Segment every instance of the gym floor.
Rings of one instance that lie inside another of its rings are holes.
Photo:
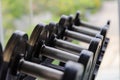
[[[109,39],[110,37],[110,42],[105,54],[104,58],[102,63],[98,74],[96,80],[120,80],[120,75],[119,70],[120,72],[120,68],[119,64],[120,66],[119,57],[120,59],[119,50],[119,30],[118,15],[118,4],[117,0],[108,0],[104,2],[101,9],[95,14],[89,17],[89,21],[94,24],[98,25],[105,24],[106,22],[106,20],[111,20],[111,23],[108,35]]]

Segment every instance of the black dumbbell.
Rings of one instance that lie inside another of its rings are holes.
[[[89,51],[85,50],[80,51],[82,52],[79,51],[80,54],[78,55],[73,54],[57,49],[48,46],[44,45],[48,39],[49,35],[48,31],[46,30],[44,25],[40,24],[36,26],[33,31],[30,38],[29,42],[35,43],[31,45],[37,49],[38,48],[37,52],[36,50],[37,53],[28,54],[28,57],[32,56],[36,57],[34,55],[40,56],[40,55],[48,57],[53,59],[57,59],[63,62],[65,62],[69,60],[70,60],[81,63],[84,65],[85,69],[84,76],[87,76],[83,78],[88,78],[89,73],[90,73],[92,62],[93,57],[93,53]],[[44,28],[43,29],[43,30],[40,29]]]
[[[4,55],[3,57],[4,61],[2,69],[2,71],[0,72],[4,73],[0,75],[0,80],[17,80],[14,78],[10,76],[12,76],[16,77],[18,73],[23,73],[33,77],[41,77],[46,79],[55,80],[82,80],[83,73],[84,69],[82,65],[71,61],[66,63],[66,65],[64,69],[64,72],[54,69],[38,64],[30,62],[31,61],[27,61],[23,59],[25,55],[26,49],[27,43],[26,45],[27,41],[25,40],[27,40],[25,36],[21,36],[24,34],[20,34],[18,31],[17,33],[15,32],[11,37],[9,41],[8,42],[3,55]],[[9,77],[8,75],[9,73]]]
[[[101,47],[101,39],[98,39],[98,38],[91,38],[89,36],[86,36],[86,35],[85,36],[81,34],[75,32],[67,30],[66,28],[63,26],[65,21],[62,17],[61,19],[57,25],[53,23],[50,23],[50,26],[53,26],[51,27],[51,31],[52,31],[52,29],[54,29],[53,34],[54,32],[57,32],[55,33],[57,35],[57,38],[60,38],[63,39],[63,37],[69,36],[69,37],[75,38],[76,39],[76,37],[79,38],[79,41],[81,38],[83,41],[84,39],[86,40],[87,39],[87,43],[89,41],[90,42],[90,46],[89,47],[88,50],[92,51],[94,53],[94,62],[93,62],[93,66],[95,66],[98,55],[99,52]],[[48,29],[50,29],[50,27]],[[54,28],[52,28],[52,27],[54,27]],[[92,67],[94,69],[94,67]],[[52,32],[49,32],[52,33]],[[88,39],[90,39],[88,40]],[[87,39],[88,38],[88,39]]]

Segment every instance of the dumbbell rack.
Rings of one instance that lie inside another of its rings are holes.
[[[29,39],[27,33],[18,30],[13,33],[8,41],[8,42],[4,50],[3,51],[2,46],[0,42],[0,80],[34,80],[38,77],[43,78],[49,80],[94,80],[98,72],[108,44],[109,43],[109,39],[107,36],[108,28],[109,30],[110,21],[107,22],[103,27],[99,27],[94,25],[88,24],[88,22],[81,21],[80,16],[80,12],[77,12],[75,16],[70,16],[62,15],[58,23],[51,22],[48,24],[37,24],[31,34],[30,38]],[[89,45],[86,48],[81,45],[78,45],[71,42],[73,40],[77,40],[77,41],[86,43]],[[96,32],[87,31],[82,29],[81,27],[88,29],[94,30]],[[58,64],[53,64],[54,60],[58,60]]]

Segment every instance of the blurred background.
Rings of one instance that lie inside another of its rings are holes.
[[[12,33],[16,30],[21,30],[27,32],[30,36],[30,34],[35,26],[36,25],[39,23],[48,23],[52,21],[57,22],[59,21],[61,15],[68,15],[72,14],[75,15],[76,11],[79,10],[80,10],[82,14],[81,17],[82,19],[91,23],[91,24],[98,25],[102,26],[103,25],[108,21],[106,20],[110,20],[111,22],[110,31],[109,29],[108,37],[110,37],[110,43],[107,50],[105,55],[101,66],[98,74],[96,80],[120,80],[120,75],[119,73],[120,69],[119,51],[119,26],[118,5],[118,1],[116,0],[0,0],[0,40],[4,46],[10,37]]]

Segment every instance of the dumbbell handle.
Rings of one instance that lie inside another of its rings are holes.
[[[40,77],[51,80],[61,80],[62,76],[63,76],[63,72],[61,71],[59,71],[55,69],[51,68],[38,64],[26,61],[22,60],[21,59],[19,71],[22,73],[24,73],[33,77]]]
[[[78,62],[79,56],[74,54],[69,53],[61,50],[50,47],[46,46],[44,46],[42,50],[44,56],[48,56],[47,57],[59,60],[63,62],[66,62],[70,60],[73,61]]]
[[[55,40],[54,41],[56,46],[66,49],[77,52],[78,53],[79,53],[83,50],[85,50],[85,48],[80,47],[80,46],[66,41],[55,38]]]
[[[75,39],[78,40],[88,43],[90,43],[91,39],[92,41],[92,37],[90,37],[90,36],[79,33],[73,31],[67,30],[65,30],[65,35],[67,36]]]
[[[81,28],[82,26],[85,27],[90,28],[88,29],[93,29],[99,31],[101,30],[101,28],[97,26],[95,26],[86,22],[82,21],[80,21],[81,26],[80,24]]]
[[[81,28],[74,25],[72,28],[73,28],[73,32],[74,31],[85,34],[90,36],[95,37],[97,33],[91,31],[85,30]]]

